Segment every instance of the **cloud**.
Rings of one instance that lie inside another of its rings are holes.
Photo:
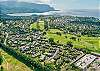
[[[42,3],[50,3],[52,1],[50,0],[38,0]]]
[[[16,0],[19,2],[25,2],[38,3],[46,4],[50,4],[54,1],[52,0]]]
[[[100,9],[99,0],[14,0],[19,2],[39,3],[39,4],[47,4],[57,9],[60,9],[60,10],[66,10],[66,9]],[[0,0],[0,3],[1,1],[11,1],[11,0]],[[13,1],[13,0],[12,0]],[[98,5],[99,5],[99,6]]]
[[[5,1],[18,1],[16,0],[0,0],[0,2]]]
[[[52,0],[37,0],[38,3],[49,4],[50,4],[54,1]]]

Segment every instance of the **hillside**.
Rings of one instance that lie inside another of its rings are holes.
[[[1,49],[0,48],[1,55],[2,53],[3,61],[3,62],[1,66],[3,66],[3,71],[33,71],[31,69],[27,67],[27,66],[16,59],[8,54],[4,51]],[[0,71],[1,71],[1,70],[0,69]]]
[[[50,5],[43,4],[29,3],[23,2],[9,1],[3,1],[5,2],[0,2],[0,7],[1,13],[5,14],[14,13],[40,13],[44,12],[53,11],[54,9],[55,8],[48,6]]]

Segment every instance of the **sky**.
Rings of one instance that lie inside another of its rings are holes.
[[[1,1],[13,1],[24,2],[37,3],[48,4],[57,9],[63,10],[72,9],[100,9],[100,0],[0,0]]]

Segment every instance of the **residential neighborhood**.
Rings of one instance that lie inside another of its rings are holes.
[[[64,16],[64,17],[57,17],[47,16],[43,17],[45,16],[38,18],[36,19],[38,20],[13,20],[1,21],[0,30],[0,42],[16,52],[20,53],[22,55],[29,57],[37,62],[42,65],[45,66],[50,64],[51,65],[49,70],[64,71],[70,71],[68,70],[75,71],[91,71],[92,68],[95,71],[99,71],[100,67],[100,63],[99,58],[100,60],[100,55],[94,54],[96,53],[90,53],[96,51],[96,49],[92,50],[88,49],[88,48],[84,50],[85,49],[79,49],[82,45],[83,47],[84,48],[89,47],[93,48],[93,46],[96,48],[100,46],[96,46],[93,44],[88,43],[88,42],[83,42],[84,39],[87,41],[86,38],[88,39],[90,35],[90,33],[90,32],[87,32],[88,37],[83,35],[86,35],[81,33],[83,33],[82,30],[84,31],[85,30],[89,28],[89,30],[97,30],[99,27],[93,23],[91,24],[94,24],[90,26],[86,24],[77,24],[71,23],[75,21],[81,22],[81,18],[77,17]],[[98,20],[99,19],[91,18],[86,19],[83,16],[82,20],[83,18],[82,22],[85,19],[85,21],[93,19],[94,22]],[[99,34],[100,33],[96,34],[96,36],[97,37],[91,36],[95,38],[90,39],[97,40],[99,40]],[[94,35],[96,33],[91,33],[92,34]],[[67,29],[65,31],[65,28],[69,28]],[[76,27],[75,29],[72,27]],[[80,29],[77,30],[77,27],[78,28]],[[97,53],[99,52],[97,49]],[[75,44],[80,43],[77,45]],[[75,31],[76,28],[77,31]],[[34,68],[33,68],[34,70],[36,69]],[[62,40],[59,40],[60,39]]]

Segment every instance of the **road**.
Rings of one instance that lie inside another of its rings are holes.
[[[7,40],[8,36],[8,33],[6,32],[5,31],[6,35],[4,43],[6,45]]]

